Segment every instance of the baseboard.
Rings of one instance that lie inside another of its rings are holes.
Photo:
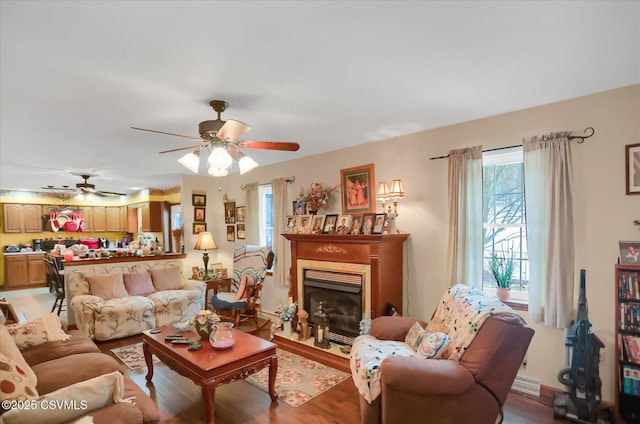
[[[540,381],[531,378],[520,376],[516,376],[511,388],[512,391],[534,397],[540,397],[541,385]]]

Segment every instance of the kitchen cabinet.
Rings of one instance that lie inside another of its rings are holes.
[[[3,228],[5,233],[22,233],[23,223],[22,205],[18,204],[3,204]]]
[[[128,219],[127,215],[128,209],[126,206],[123,206],[119,208],[120,214],[120,231],[125,231],[125,233],[128,229]]]
[[[140,208],[141,210],[141,230],[144,232],[162,232],[162,202],[148,202]]]
[[[92,206],[93,220],[93,232],[105,232],[107,227],[106,216],[106,207],[102,206]]]
[[[4,289],[13,288],[41,286],[46,286],[46,274],[44,260],[45,254],[35,253],[30,254],[22,254],[4,255],[5,279]]]
[[[3,227],[5,233],[42,232],[42,205],[3,204]]]
[[[84,232],[92,232],[94,231],[93,220],[93,207],[89,206],[83,206],[79,208],[80,212],[81,213],[84,220],[85,225],[84,226]]]
[[[116,232],[121,231],[121,226],[120,207],[105,207],[106,223],[106,231],[112,232]]]
[[[42,221],[42,205],[22,205],[24,220],[24,232],[43,232]]]

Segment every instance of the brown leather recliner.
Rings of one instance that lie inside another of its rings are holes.
[[[496,314],[486,319],[473,340],[459,360],[436,359],[396,356],[385,359],[380,366],[381,394],[370,404],[361,396],[360,400],[361,422],[390,424],[401,423],[482,423],[493,424],[501,413],[502,407],[524,357],[534,332],[516,312]],[[378,339],[403,341],[409,329],[418,320],[406,317],[380,317],[372,320],[372,336]]]

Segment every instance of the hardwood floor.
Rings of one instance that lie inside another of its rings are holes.
[[[347,424],[359,424],[359,396],[352,380],[348,379],[340,384],[299,407],[294,408],[280,402],[271,402],[268,394],[243,381],[237,381],[217,388],[215,402],[215,419],[217,424],[260,424],[264,423],[297,424],[308,422],[324,424],[334,423]],[[164,424],[195,424],[204,423],[203,412],[204,411],[200,387],[176,373],[160,362],[154,365],[154,376],[151,384],[146,384],[146,367],[135,371],[127,370],[126,374],[156,401]],[[542,424],[566,422],[553,419],[553,409],[534,400],[516,393],[509,393],[504,409],[504,423],[515,424]],[[55,298],[44,289],[31,289],[29,290],[0,292],[0,296],[6,296],[13,304],[17,312],[21,312],[29,319],[48,313]],[[141,341],[141,335],[105,342],[96,342],[102,351],[111,355],[110,349],[127,345]],[[266,338],[268,334],[268,329],[264,329],[259,336]]]

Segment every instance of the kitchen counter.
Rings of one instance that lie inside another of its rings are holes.
[[[23,252],[3,252],[3,255],[7,256],[22,255],[27,255],[42,254],[46,254],[47,252],[43,250],[39,251]]]
[[[154,260],[173,259],[185,259],[188,255],[177,253],[167,253],[162,255],[132,256],[113,257],[96,259],[91,259],[79,258],[72,261],[62,261],[65,268],[75,266],[97,264],[119,263],[128,262],[150,261]]]

